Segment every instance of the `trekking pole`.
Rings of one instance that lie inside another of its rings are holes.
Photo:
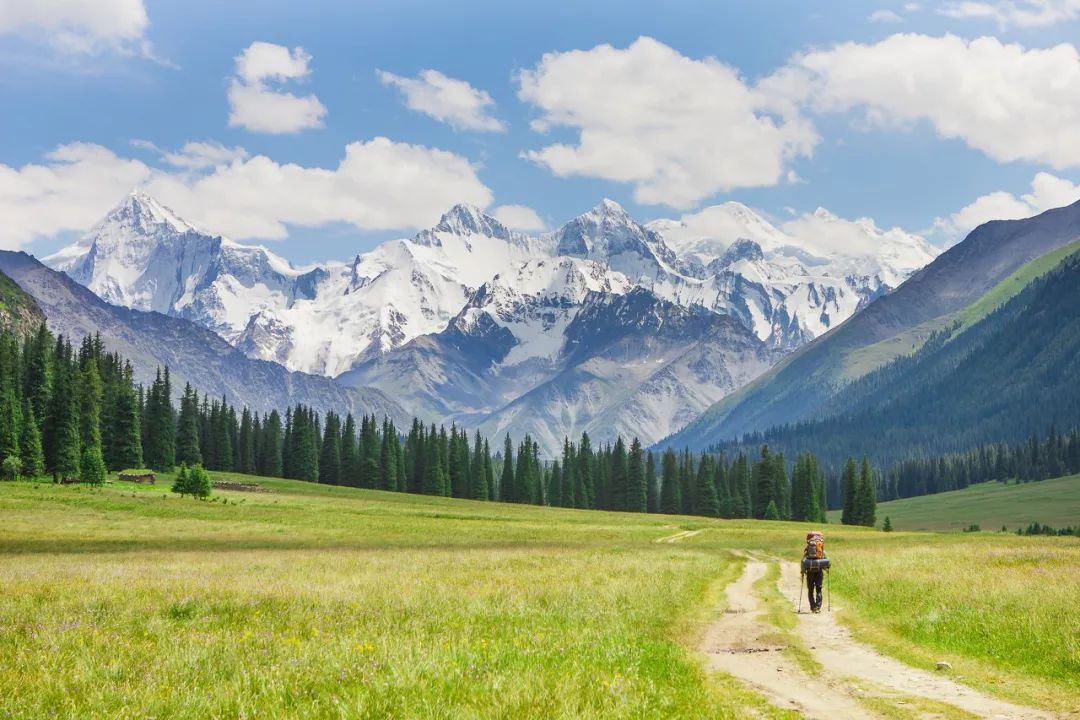
[[[805,584],[805,573],[801,573],[800,580],[800,590],[798,606],[798,614],[801,614],[801,603],[803,591],[803,587]]]
[[[828,605],[828,610],[831,614],[831,570],[826,570],[827,578],[827,583]]]

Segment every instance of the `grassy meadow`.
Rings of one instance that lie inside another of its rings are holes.
[[[952,531],[965,529],[976,523],[985,531],[999,530],[1004,526],[1013,532],[1034,522],[1058,528],[1080,524],[1080,474],[1042,481],[1017,484],[992,482],[982,483],[960,490],[881,503],[877,504],[877,517],[879,524],[889,515],[894,529],[911,530]],[[839,523],[840,511],[829,512],[829,522]]]
[[[393,717],[408,718],[698,718],[785,717],[732,680],[704,673],[695,651],[701,621],[742,568],[737,549],[797,558],[805,526],[514,506],[257,479],[270,493],[215,491],[212,502],[175,497],[163,477],[155,487],[116,482],[101,489],[22,482],[0,484],[0,657],[0,717],[123,718]],[[983,688],[1050,707],[1080,707],[1080,617],[1074,601],[1080,591],[1080,543],[1074,539],[896,533],[828,528],[834,588],[847,604],[855,631],[919,666],[945,655]],[[673,544],[655,541],[686,530],[702,531]]]

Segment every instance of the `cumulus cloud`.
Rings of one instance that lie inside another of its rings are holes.
[[[952,18],[991,20],[997,23],[1000,28],[1018,27],[1025,28],[1049,26],[1061,22],[1074,20],[1080,17],[1080,0],[1002,0],[995,2],[966,0],[955,2],[947,2],[938,12]]]
[[[1080,165],[1080,69],[1080,52],[1067,42],[1045,49],[1029,49],[988,37],[968,41],[952,35],[933,37],[917,34],[896,34],[875,44],[845,43],[796,55],[789,64],[761,84],[779,98],[817,112],[856,111],[873,127],[903,128],[922,120],[931,123],[942,137],[959,139],[998,161],[1035,161],[1058,169]]]
[[[495,103],[488,92],[474,88],[466,81],[451,78],[436,70],[427,69],[421,71],[416,78],[408,78],[384,71],[377,71],[377,76],[384,85],[395,87],[401,91],[406,105],[410,109],[427,115],[456,129],[480,131],[505,131],[503,123],[489,114],[494,108]]]
[[[51,0],[47,2],[40,0],[1,0],[0,5],[0,34],[17,33],[41,37],[58,51],[74,54],[89,54],[108,50],[129,54],[152,56],[150,44],[144,37],[150,23],[142,0]]]
[[[447,208],[460,201],[486,207],[492,200],[492,193],[478,178],[474,167],[464,158],[450,152],[378,138],[348,144],[338,167],[324,168],[277,162],[265,156],[237,157],[223,164],[188,163],[177,168],[164,168],[122,157],[99,145],[75,143],[58,147],[41,161],[16,168],[0,164],[0,216],[5,219],[0,246],[14,249],[34,240],[64,232],[87,230],[135,186],[144,189],[197,225],[237,239],[281,239],[287,237],[289,225],[317,226],[340,221],[364,230],[408,229],[433,225]],[[184,158],[200,157],[200,152],[185,146]]]
[[[560,176],[586,176],[633,184],[636,202],[688,207],[715,193],[740,187],[771,186],[784,181],[788,162],[796,156],[810,155],[818,139],[810,124],[800,118],[789,104],[774,104],[774,98],[745,83],[736,70],[712,58],[692,59],[653,39],[643,36],[625,49],[603,44],[592,49],[547,53],[534,68],[519,73],[519,97],[541,112],[531,126],[540,133],[564,126],[577,132],[577,143],[553,143],[523,156]]]
[[[997,191],[981,196],[960,210],[946,217],[937,218],[930,230],[941,244],[948,246],[960,240],[976,227],[991,220],[1006,220],[1030,217],[1049,209],[1069,205],[1080,199],[1080,186],[1066,179],[1042,171],[1033,178],[1030,191],[1018,197],[1006,191]]]
[[[492,211],[492,216],[509,228],[523,232],[540,231],[545,230],[545,223],[533,209],[523,205],[510,204],[497,207]]]
[[[880,9],[871,13],[867,20],[872,23],[882,23],[886,24],[903,22],[903,17],[894,11],[886,9]]]
[[[267,134],[287,134],[321,126],[326,109],[314,94],[299,96],[271,87],[272,83],[279,84],[291,81],[302,81],[309,77],[311,56],[300,47],[292,49],[271,43],[256,41],[236,57],[236,72],[229,85],[228,98],[230,108],[229,125]]]

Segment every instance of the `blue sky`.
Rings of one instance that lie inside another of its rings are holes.
[[[15,0],[0,9],[0,210],[8,219],[0,245],[44,254],[72,241],[137,183],[207,230],[266,244],[295,262],[347,257],[385,239],[412,234],[458,198],[489,207],[526,206],[550,229],[610,196],[641,220],[685,215],[726,200],[743,201],[780,223],[824,207],[844,218],[871,217],[881,227],[898,226],[945,244],[986,218],[1026,215],[1079,197],[1080,140],[1070,138],[1080,118],[1080,62],[1073,44],[1080,26],[1080,4],[1072,0],[949,3],[753,2],[461,2],[143,2],[139,0],[87,0],[82,11],[38,8],[31,0]],[[404,92],[377,71],[414,81],[429,69],[491,97],[473,116],[503,130],[472,129],[406,106]],[[291,94],[317,109],[305,128],[275,116],[273,100],[249,110],[248,122],[230,122],[230,93],[236,83],[257,93]],[[280,52],[245,76],[236,61],[254,42],[278,46]],[[191,141],[225,149],[215,161],[176,157]],[[293,75],[273,75],[282,56]],[[350,144],[357,144],[348,169],[341,165]]]

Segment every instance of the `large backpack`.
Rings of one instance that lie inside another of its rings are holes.
[[[808,535],[806,557],[810,559],[825,559],[824,542],[824,538],[821,532],[813,532]]]

